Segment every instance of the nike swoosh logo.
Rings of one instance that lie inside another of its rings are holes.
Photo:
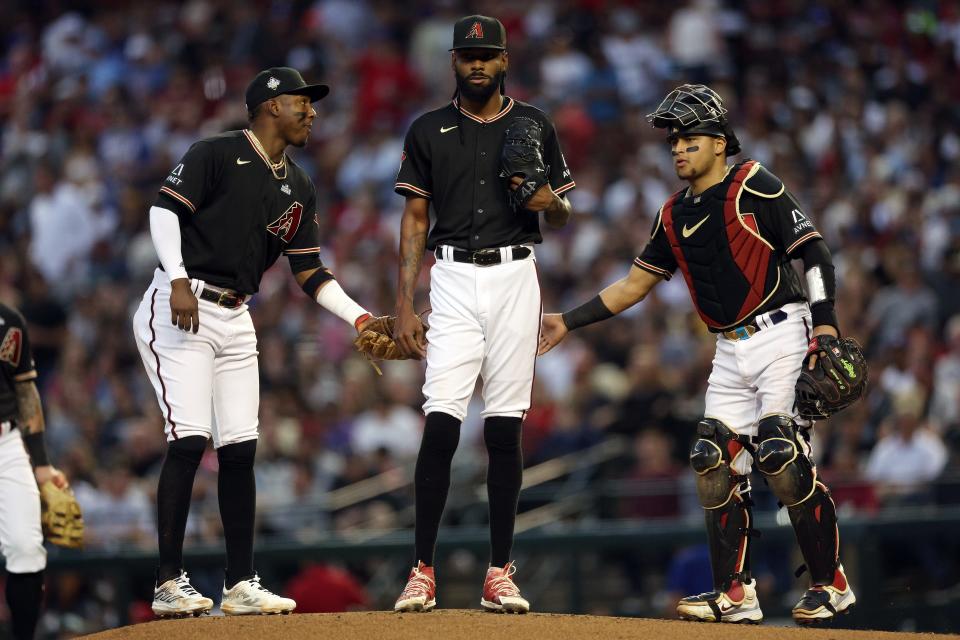
[[[252,161],[242,161],[241,159],[237,158],[236,163],[239,165],[244,165],[249,163]]]
[[[763,462],[770,457],[776,453],[775,451],[771,451],[764,455],[759,456],[759,462]]]
[[[700,226],[706,222],[710,215],[708,215],[690,229],[685,224],[682,229],[682,234],[684,238],[690,237]]]
[[[441,127],[440,131],[441,133],[445,133],[450,131],[458,127],[458,125],[453,125],[455,126],[447,127]]]

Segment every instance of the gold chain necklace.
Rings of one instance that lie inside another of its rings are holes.
[[[281,180],[285,180],[287,176],[286,158],[285,153],[283,153],[280,161],[276,163],[272,163],[269,159],[269,157],[256,135],[251,129],[248,129],[251,138],[255,146],[259,151],[276,179]],[[283,176],[278,173],[279,169],[283,169]]]

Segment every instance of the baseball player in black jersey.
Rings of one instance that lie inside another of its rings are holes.
[[[39,394],[35,382],[37,375],[31,351],[29,338],[23,317],[10,307],[0,303],[0,444],[0,544],[6,565],[6,599],[10,611],[12,637],[18,640],[32,639],[40,613],[46,557],[41,526],[41,502],[38,486],[49,481],[64,489],[68,484],[64,474],[50,464],[44,442],[45,423]]]
[[[582,306],[565,313],[544,315],[540,354],[549,351],[572,329],[608,318],[643,300],[656,284],[681,270],[698,314],[716,336],[717,348],[706,396],[704,418],[699,424],[690,457],[705,515],[715,591],[681,599],[677,614],[686,619],[728,622],[760,622],[763,617],[750,573],[749,551],[752,522],[749,477],[754,460],[780,502],[786,506],[812,583],[792,613],[800,624],[830,619],[857,601],[838,560],[839,539],[835,506],[810,459],[809,422],[800,418],[795,407],[795,386],[805,360],[812,368],[816,352],[807,353],[813,335],[839,335],[834,304],[835,282],[830,252],[815,226],[780,180],[754,160],[727,166],[726,157],[739,152],[739,143],[727,120],[720,97],[705,85],[684,85],[670,93],[650,118],[654,127],[667,129],[676,172],[689,186],[670,197],[657,214],[650,240],[627,275]],[[802,259],[807,287],[806,294],[790,261]]]
[[[140,353],[163,413],[169,446],[158,485],[158,525],[159,563],[153,610],[159,616],[199,615],[211,609],[213,602],[195,591],[182,567],[182,547],[194,476],[208,439],[212,437],[219,461],[218,493],[227,554],[222,610],[227,615],[291,612],[295,601],[275,595],[261,585],[253,567],[255,488],[253,467],[258,433],[259,388],[256,335],[245,303],[257,291],[262,275],[283,253],[297,281],[310,297],[359,329],[369,322],[370,315],[346,294],[320,260],[315,188],[307,174],[284,152],[287,145],[305,146],[316,114],[311,104],[329,93],[326,85],[307,85],[297,71],[289,68],[270,68],[257,75],[245,93],[251,128],[229,132],[196,142],[166,178],[150,214],[151,234],[161,262],[132,322]]]
[[[435,606],[434,546],[450,483],[451,461],[459,440],[459,430],[478,376],[483,379],[484,437],[489,456],[488,487],[492,555],[483,590],[482,607],[492,611],[526,612],[530,607],[511,578],[515,569],[510,557],[518,496],[522,481],[521,422],[530,405],[541,308],[541,299],[534,257],[534,245],[541,242],[540,217],[553,227],[565,225],[571,208],[562,194],[574,187],[552,123],[542,111],[504,95],[504,80],[508,65],[505,28],[496,18],[471,15],[455,23],[451,58],[457,86],[452,103],[420,116],[408,130],[395,190],[407,198],[402,219],[396,331],[397,344],[412,357],[427,359],[424,389],[426,421],[415,472],[416,502],[416,558],[406,586],[395,605],[395,611],[428,611]],[[550,165],[549,182],[538,188],[523,210],[511,210],[508,187],[515,189],[522,180],[512,176],[509,186],[499,177],[501,151],[508,126],[516,117],[536,120],[536,128],[543,131],[542,150],[545,164]],[[425,248],[437,258],[431,272],[429,331],[425,338],[413,308],[414,290]]]

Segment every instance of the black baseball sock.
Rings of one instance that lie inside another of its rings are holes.
[[[37,623],[39,619],[44,589],[44,570],[32,573],[8,573],[6,583],[6,598],[11,617],[12,639],[17,640],[33,640]]]
[[[253,439],[238,443],[223,446],[217,450],[219,464],[218,487],[218,496],[226,546],[227,564],[226,568],[225,585],[229,589],[237,582],[254,574],[253,565],[253,548],[256,499],[256,488],[254,472],[254,462],[257,440]]]
[[[484,437],[489,459],[487,479],[491,541],[491,566],[502,567],[510,560],[518,500],[522,482],[523,465],[521,443],[522,419],[518,417],[493,416],[486,419],[484,426]]]
[[[169,444],[158,482],[157,507],[159,562],[157,577],[158,585],[179,575],[183,566],[183,542],[195,475],[207,443],[207,438],[203,436],[190,436],[173,441]]]
[[[452,459],[458,445],[461,421],[448,414],[433,411],[427,416],[415,470],[415,545],[416,561],[421,561],[431,567],[434,562],[434,553],[438,531],[449,489]]]

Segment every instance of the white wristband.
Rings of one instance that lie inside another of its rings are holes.
[[[179,219],[176,213],[161,207],[153,206],[150,210],[150,227],[152,240],[160,261],[170,281],[182,278],[189,278],[183,262],[181,250],[181,237]]]
[[[322,286],[316,296],[316,300],[319,304],[350,324],[354,324],[357,319],[368,312],[351,298],[342,288],[336,280],[331,280]]]

